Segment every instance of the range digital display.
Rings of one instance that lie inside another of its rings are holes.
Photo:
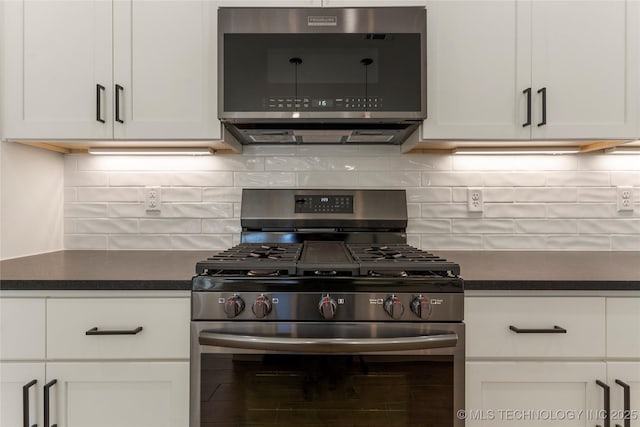
[[[353,196],[349,195],[300,195],[295,197],[295,213],[353,213]]]

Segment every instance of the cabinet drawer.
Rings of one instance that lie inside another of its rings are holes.
[[[605,352],[605,305],[604,298],[574,297],[473,297],[465,299],[465,321],[467,329],[466,350],[468,357],[520,357],[524,358],[591,357],[603,357]],[[563,328],[567,333],[551,333],[555,327]],[[510,327],[518,328],[520,332],[513,331]]]
[[[607,310],[607,357],[615,357],[640,359],[640,298],[630,298],[607,298],[606,308]]]
[[[190,307],[188,298],[146,298],[70,299],[51,299],[47,301],[47,359],[168,359],[172,358],[185,359],[189,357],[189,335]]]
[[[45,300],[41,298],[1,298],[0,303],[0,360],[42,360],[45,356]]]

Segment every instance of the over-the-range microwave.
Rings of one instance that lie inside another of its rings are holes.
[[[231,133],[242,143],[381,143],[400,144],[426,117],[426,9],[418,7],[395,7],[391,8],[220,8],[218,17],[219,93],[219,117]]]

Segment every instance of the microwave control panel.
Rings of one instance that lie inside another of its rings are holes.
[[[383,99],[380,97],[361,97],[354,96],[352,97],[336,98],[286,97],[272,97],[263,99],[265,110],[298,110],[321,111],[333,110],[333,111],[356,110],[368,111],[373,110],[381,110],[383,106]]]

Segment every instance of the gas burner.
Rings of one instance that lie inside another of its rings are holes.
[[[364,252],[375,252],[386,251],[390,249],[388,246],[384,246],[372,245],[369,247],[364,249]]]
[[[247,276],[270,277],[279,276],[281,271],[277,270],[251,270],[247,272]]]
[[[402,258],[405,258],[405,255],[397,251],[393,250],[389,250],[387,251],[373,252],[369,252],[376,257],[375,260],[390,260]]]
[[[402,270],[393,270],[379,271],[375,271],[371,270],[370,272],[369,270],[369,275],[373,277],[408,277],[409,275],[406,271]]]
[[[268,251],[277,251],[284,252],[288,249],[277,246],[271,245],[261,245],[260,248]]]
[[[263,252],[264,251],[253,251],[249,252],[247,256],[249,257],[263,259],[267,258],[265,259],[277,260],[281,258],[280,255],[273,255],[270,249]]]

